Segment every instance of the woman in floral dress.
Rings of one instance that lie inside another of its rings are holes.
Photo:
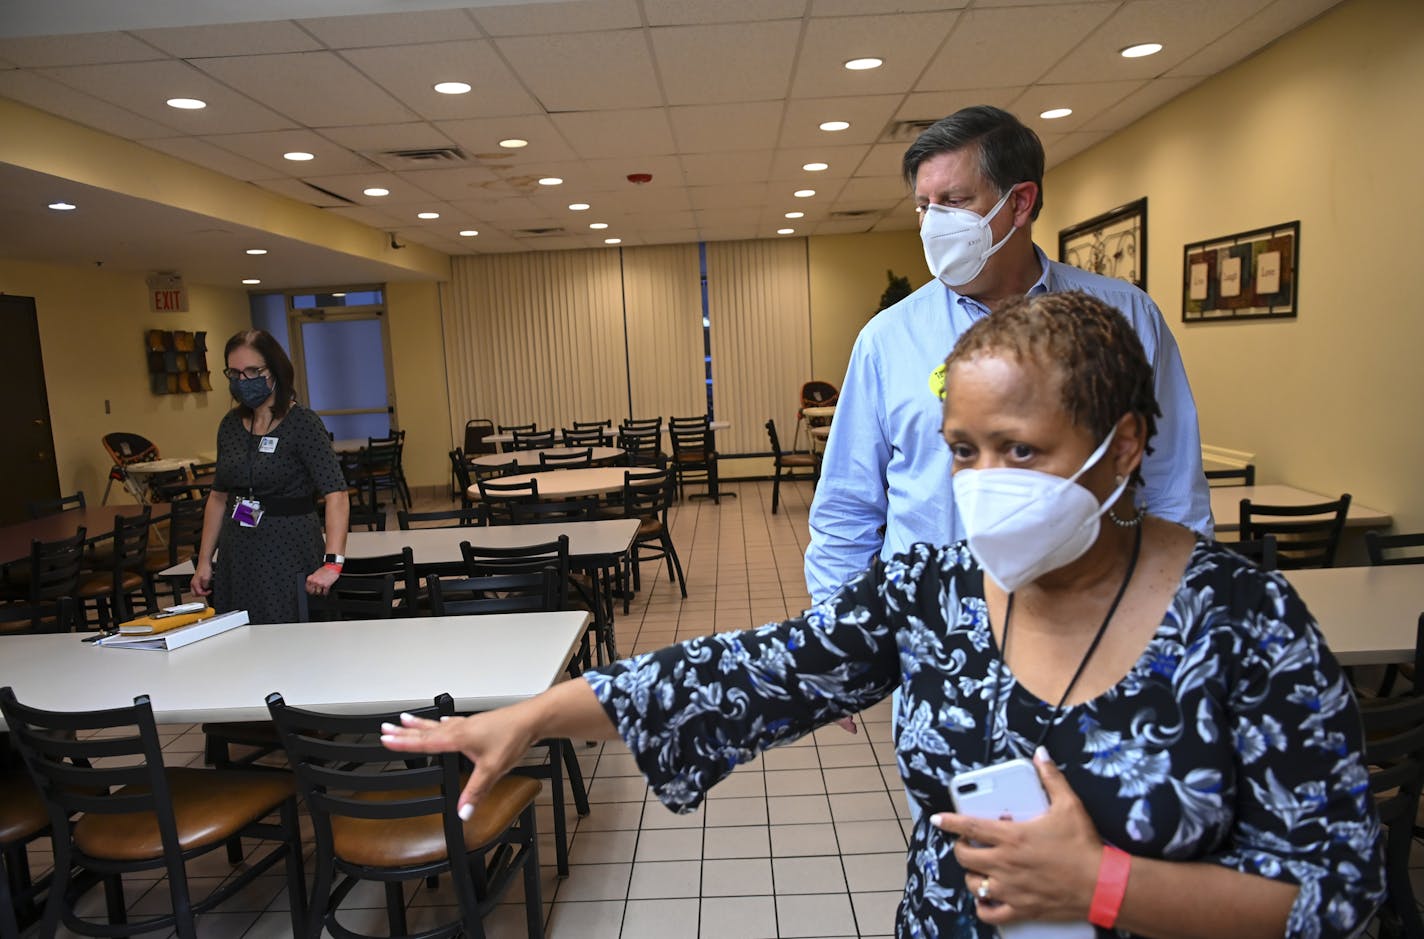
[[[921,813],[911,839],[896,931],[900,937],[994,936],[999,925],[1029,921],[1092,922],[1100,934],[1184,937],[1355,935],[1368,923],[1383,895],[1383,865],[1354,698],[1308,611],[1284,579],[1133,505],[1133,486],[1158,413],[1149,365],[1131,328],[1117,312],[1084,294],[1050,294],[1013,301],[967,331],[948,358],[944,436],[953,453],[955,495],[969,538],[948,547],[920,545],[889,562],[876,562],[825,602],[784,623],[697,639],[615,663],[510,709],[437,724],[411,719],[385,733],[392,750],[463,750],[477,766],[461,801],[464,814],[533,742],[548,736],[623,738],[660,800],[676,811],[693,811],[713,785],[758,754],[901,691],[895,737],[900,771]],[[951,781],[962,772],[1015,758],[1032,758],[1051,807],[1034,820],[973,819],[953,813]]]

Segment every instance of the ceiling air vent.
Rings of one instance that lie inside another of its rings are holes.
[[[914,120],[896,121],[889,124],[881,138],[884,141],[909,141],[914,139],[936,122],[935,118],[934,119]]]
[[[334,205],[345,205],[356,206],[356,202],[344,196],[307,181],[302,181],[306,186],[325,197],[324,199],[313,199],[314,204],[323,207],[330,207]]]
[[[545,227],[541,228],[535,228],[515,230],[514,233],[516,236],[529,237],[540,237],[566,234],[566,230],[561,227]]]
[[[839,210],[830,212],[828,217],[838,219],[855,219],[872,217],[880,214],[880,210],[866,209],[858,210]]]
[[[457,147],[436,147],[365,152],[363,155],[382,167],[393,170],[424,169],[468,165],[468,157]]]

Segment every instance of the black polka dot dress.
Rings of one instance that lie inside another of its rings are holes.
[[[218,455],[214,489],[228,494],[225,517],[219,536],[213,586],[214,608],[220,612],[245,608],[253,624],[297,621],[298,586],[323,563],[324,539],[316,498],[347,487],[324,425],[313,411],[294,404],[284,418],[265,435],[255,436],[247,431],[237,410],[230,411],[218,427]],[[276,515],[269,511],[255,528],[244,528],[230,517],[237,500],[252,494],[267,507],[304,499],[313,509],[303,514]],[[263,446],[263,438],[276,441]]]

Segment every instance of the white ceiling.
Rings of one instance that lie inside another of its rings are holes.
[[[85,0],[10,0],[0,28],[0,95],[451,254],[598,246],[611,235],[627,245],[767,237],[786,226],[803,235],[906,229],[915,224],[898,166],[908,138],[900,123],[933,120],[971,103],[991,103],[1017,112],[1043,139],[1052,167],[1330,8],[1337,0],[604,0],[463,5],[433,0],[251,0],[246,3]],[[249,261],[229,257],[236,243],[210,233],[235,227],[193,217],[174,220],[173,230],[210,235],[147,251],[126,214],[177,211],[112,194],[96,208],[86,205],[84,256],[107,250],[142,269],[171,268],[221,283]],[[64,195],[62,182],[11,168],[0,179],[0,255],[74,261],[80,246],[66,248],[65,223],[42,205]],[[390,151],[438,148],[458,150],[453,161],[418,161],[389,156]],[[1128,61],[1117,50],[1149,39],[1166,45],[1157,56]],[[467,96],[437,95],[431,85],[453,79],[475,86]],[[869,54],[886,60],[880,69],[852,73],[842,63]],[[353,260],[349,280],[379,279],[379,265]],[[205,111],[178,111],[164,103],[173,96],[205,99]],[[263,260],[265,285],[281,283],[275,249]],[[314,10],[359,12],[317,18],[273,19],[279,9],[289,16]],[[1065,105],[1075,112],[1063,121],[1042,121],[1039,111]],[[289,150],[311,151],[317,159],[299,164],[281,158]],[[849,120],[849,131],[823,133],[820,121]],[[522,151],[499,148],[508,136],[531,141]],[[385,199],[361,194],[372,185],[390,189]],[[800,168],[812,160],[831,165],[817,174]],[[653,174],[646,186],[628,182],[631,173]],[[539,186],[545,175],[564,178],[560,186]],[[246,246],[258,231],[232,234]],[[325,250],[308,246],[307,265]]]

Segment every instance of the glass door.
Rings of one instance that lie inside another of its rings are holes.
[[[368,437],[385,437],[397,425],[389,372],[383,298],[380,290],[329,294],[298,294],[290,296],[289,325],[292,358],[296,368],[298,396],[321,417],[336,441],[364,441]]]

